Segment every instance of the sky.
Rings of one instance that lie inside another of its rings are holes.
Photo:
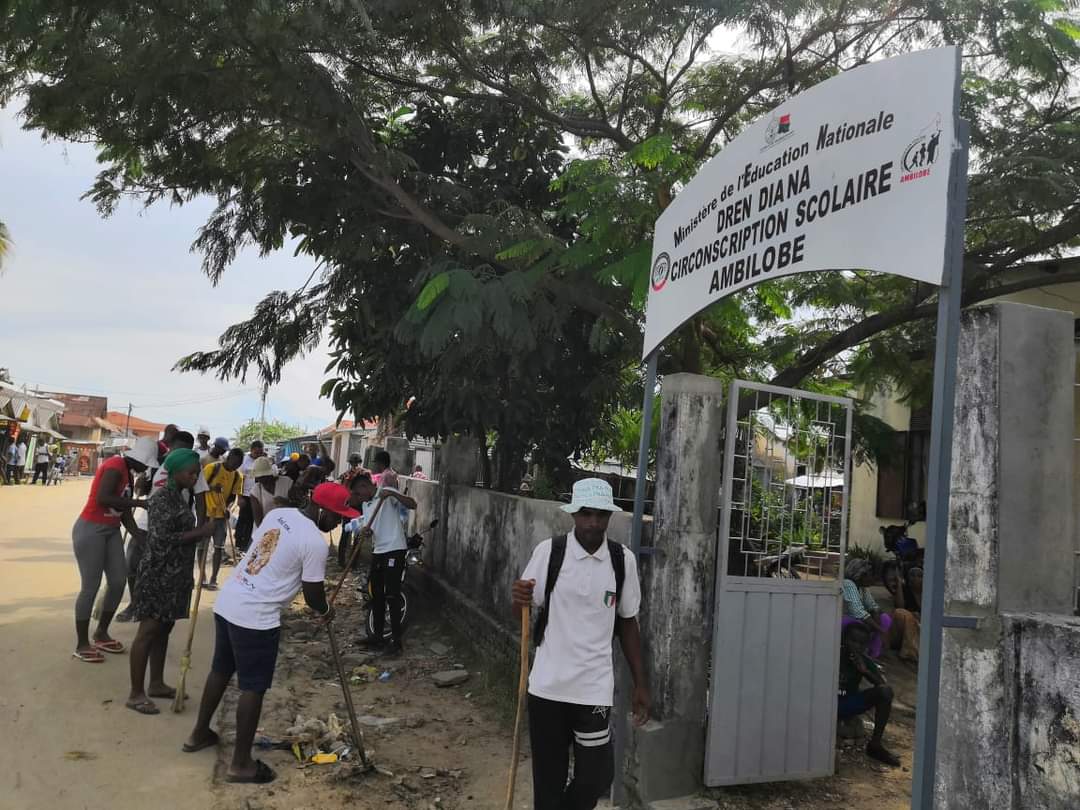
[[[270,290],[300,288],[315,266],[310,257],[294,257],[288,248],[261,259],[255,250],[240,254],[216,288],[202,272],[201,257],[189,248],[214,205],[208,197],[180,207],[160,203],[146,210],[139,201],[125,201],[109,219],[102,218],[91,201],[80,199],[99,171],[94,146],[42,140],[39,133],[22,130],[15,105],[0,110],[0,220],[6,224],[14,244],[0,276],[0,366],[9,368],[16,384],[57,391],[108,396],[110,410],[126,412],[130,402],[133,415],[156,422],[174,422],[189,430],[205,423],[214,435],[231,436],[236,427],[259,414],[259,391],[256,381],[223,383],[211,376],[171,371],[178,358],[193,351],[214,349],[224,328],[249,316],[255,304]],[[317,396],[329,358],[324,344],[315,352],[290,364],[267,398],[267,416],[314,430],[332,423],[337,415],[330,403]]]

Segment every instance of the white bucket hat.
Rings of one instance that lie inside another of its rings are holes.
[[[573,514],[584,508],[613,512],[622,512],[623,510],[614,503],[612,487],[606,481],[596,478],[578,480],[573,487],[571,503],[560,507],[565,512]]]
[[[124,453],[125,457],[129,458],[141,463],[147,467],[156,467],[158,463],[158,442],[154,439],[150,437],[141,437],[135,442],[133,447]]]

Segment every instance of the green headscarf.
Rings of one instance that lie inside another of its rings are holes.
[[[177,473],[181,472],[193,466],[198,467],[200,463],[200,458],[198,453],[190,449],[182,448],[184,449],[176,449],[169,452],[162,463],[169,476],[169,484],[173,486],[173,476]]]

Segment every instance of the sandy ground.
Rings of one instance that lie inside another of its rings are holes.
[[[89,665],[74,660],[73,601],[80,585],[70,539],[71,526],[85,501],[90,481],[77,480],[50,487],[0,487],[0,650],[7,660],[0,672],[0,727],[9,745],[0,778],[0,807],[20,810],[172,807],[205,810],[212,797],[211,779],[217,758],[212,750],[186,756],[179,751],[192,723],[212,645],[205,607],[197,632],[187,691],[190,697],[184,715],[173,715],[165,701],[158,701],[163,713],[150,718],[124,708],[128,687],[128,655],[109,656],[104,665]],[[175,683],[187,622],[177,624],[166,670],[167,681]],[[129,645],[136,626],[116,623],[113,628],[114,636]]]
[[[230,747],[187,755],[179,750],[194,717],[211,654],[210,607],[213,594],[205,594],[188,683],[189,702],[184,715],[173,715],[164,700],[160,716],[144,717],[124,708],[128,682],[126,654],[94,666],[73,661],[73,600],[79,585],[69,531],[90,487],[86,481],[66,481],[61,487],[0,487],[0,647],[9,662],[0,672],[0,728],[10,742],[8,760],[0,771],[0,809],[77,808],[120,810],[163,807],[206,810],[303,810],[316,807],[403,810],[491,810],[502,807],[511,740],[512,700],[504,672],[495,678],[471,652],[467,639],[454,636],[429,607],[417,603],[404,657],[391,661],[366,658],[356,647],[364,610],[353,587],[344,589],[335,626],[349,673],[358,673],[351,689],[378,772],[359,776],[349,763],[301,766],[289,751],[268,749],[256,753],[278,771],[278,781],[266,787],[224,785],[219,780]],[[810,782],[751,786],[709,792],[722,808],[822,810],[838,806],[872,806],[881,810],[900,810],[909,806],[915,672],[896,661],[886,661],[899,700],[886,741],[902,756],[904,769],[891,770],[870,761],[856,744],[840,746],[837,776]],[[269,741],[281,740],[297,714],[327,720],[332,713],[347,727],[347,716],[325,636],[298,605],[285,618],[278,673],[265,704],[260,731]],[[444,690],[434,687],[430,674],[457,666],[471,673],[467,683]],[[515,810],[531,806],[528,751],[525,744]],[[166,679],[174,681],[187,624],[179,623],[170,652]],[[220,726],[230,742],[235,693],[229,691]],[[368,681],[359,668],[369,664],[390,674],[388,682]],[[116,623],[113,635],[130,644],[135,627]],[[328,576],[335,581],[340,573],[331,561]]]

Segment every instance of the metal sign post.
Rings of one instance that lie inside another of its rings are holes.
[[[962,120],[959,125],[951,175],[945,273],[939,294],[934,374],[928,492],[930,503],[927,515],[927,541],[924,560],[925,572],[922,611],[924,631],[921,636],[912,799],[912,810],[933,810],[939,707],[944,582],[949,512],[955,389],[963,273],[964,229],[966,214],[969,126]]]
[[[644,506],[647,484],[648,455],[651,439],[652,414],[656,383],[659,348],[648,356],[642,414],[642,424],[640,440],[632,524],[631,531],[631,549],[635,555],[639,555],[641,550],[641,541]]]

